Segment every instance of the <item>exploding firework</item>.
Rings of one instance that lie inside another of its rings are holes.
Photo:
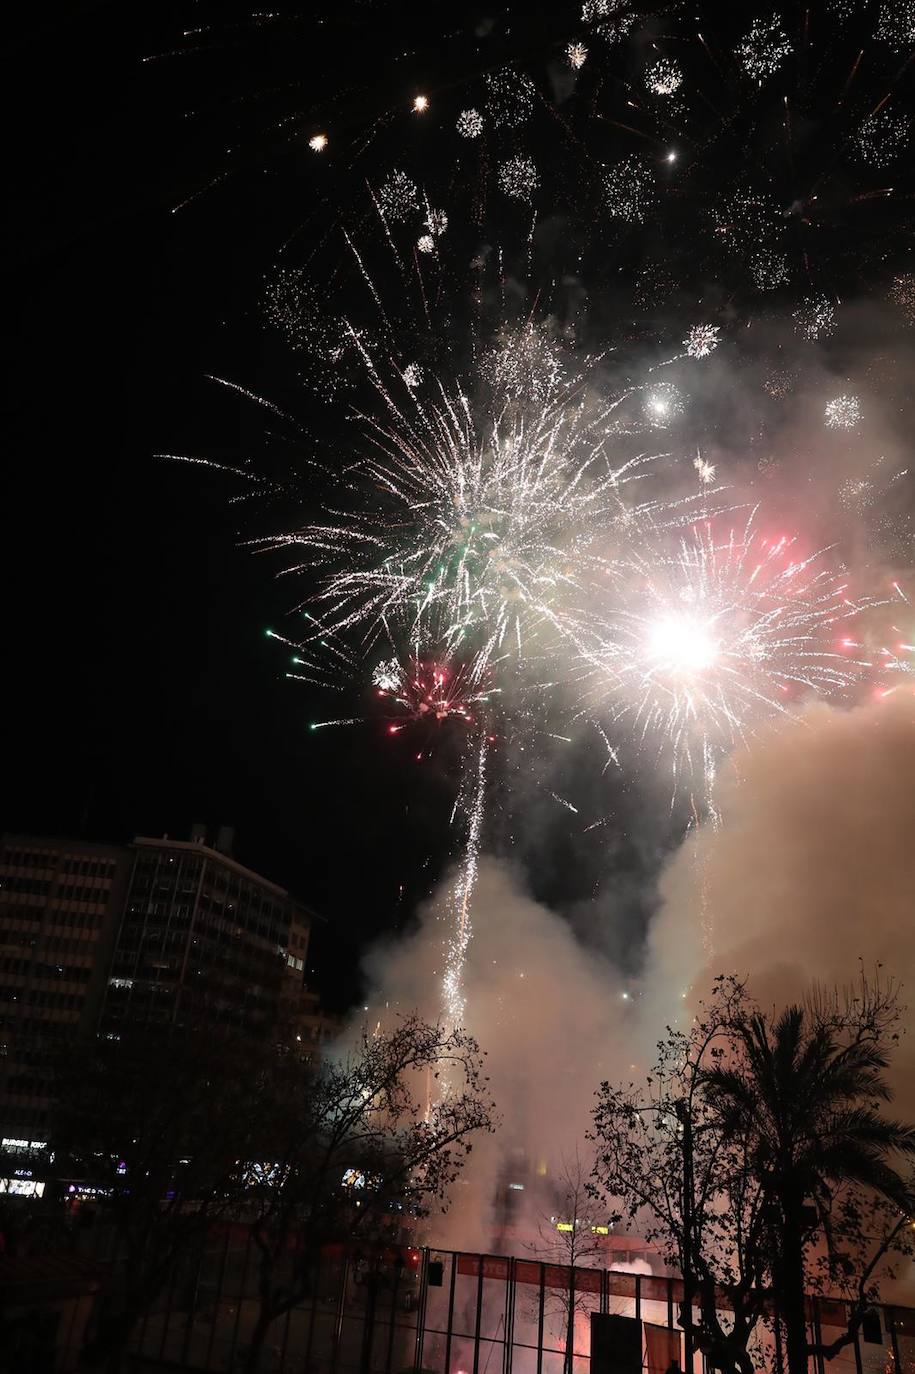
[[[848,394],[836,397],[829,401],[825,408],[824,421],[827,427],[835,429],[855,429],[861,421],[861,410],[860,403],[857,397]]]
[[[519,154],[504,162],[499,169],[499,184],[504,193],[511,198],[530,203],[539,185],[539,174],[535,165],[529,157]]]
[[[795,538],[767,538],[756,532],[756,511],[742,530],[716,534],[712,520],[697,525],[672,555],[660,548],[631,557],[626,590],[602,625],[593,628],[594,640],[583,657],[586,686],[582,710],[591,714],[600,703],[614,724],[628,721],[634,740],[670,756],[676,781],[699,777],[708,804],[716,758],[751,733],[761,720],[775,713],[786,714],[804,692],[832,694],[851,685],[869,664],[851,656],[842,642],[841,627],[872,602],[852,602],[844,578],[825,565],[824,552],[801,555]]]
[[[683,83],[684,77],[681,69],[677,63],[671,59],[664,58],[657,61],[646,71],[645,78],[646,86],[651,93],[663,97],[670,96],[679,90]]]
[[[745,37],[736,49],[737,58],[750,78],[761,83],[776,71],[791,51],[791,44],[783,30],[778,15],[774,14],[768,19],[756,19]]]
[[[636,156],[627,156],[607,170],[604,179],[604,202],[607,212],[611,217],[635,223],[643,223],[655,200],[655,178],[650,168]]]
[[[813,341],[830,336],[835,331],[835,304],[824,294],[805,297],[793,313],[793,317],[797,331],[803,338]]]
[[[470,108],[461,112],[456,122],[457,132],[463,137],[469,139],[478,138],[483,132],[483,119],[477,110]]]
[[[457,721],[470,727],[476,723],[481,706],[492,699],[492,691],[481,685],[478,667],[473,661],[465,664],[411,657],[405,665],[396,655],[380,662],[373,671],[372,684],[378,697],[393,709],[395,718],[387,726],[389,735],[398,734],[411,723],[435,727],[449,721]]]
[[[718,326],[705,324],[694,326],[683,340],[684,347],[688,356],[700,359],[709,355],[718,345],[720,341],[720,330]]]
[[[398,400],[366,352],[364,359],[383,406],[383,415],[364,419],[371,451],[346,472],[340,505],[328,507],[338,519],[262,542],[296,551],[322,580],[316,599],[322,628],[358,636],[365,652],[396,629],[410,641],[435,618],[448,651],[472,649],[486,665],[509,650],[524,656],[528,639],[546,631],[563,634],[565,600],[574,600],[606,567],[601,548],[614,528],[634,533],[645,520],[679,520],[690,498],[664,504],[644,497],[643,480],[650,455],[613,461],[611,446],[630,390],[600,403],[585,396],[582,373],[565,380],[547,341],[527,331],[510,336],[490,360],[495,387],[480,428],[466,393],[439,382],[418,388],[418,378],[397,372],[407,394]],[[662,382],[643,397],[642,428],[669,424],[680,402],[675,388]]]
[[[588,50],[586,46],[579,42],[569,44],[566,48],[566,56],[569,66],[574,70],[580,70],[587,59],[588,54]]]

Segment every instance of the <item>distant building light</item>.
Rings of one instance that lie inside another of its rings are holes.
[[[560,1222],[556,1224],[556,1228],[557,1232],[570,1233],[574,1231],[574,1223]]]
[[[600,1235],[609,1235],[610,1231],[610,1227],[607,1225],[596,1225],[591,1228],[593,1233]]]
[[[508,1186],[510,1190],[524,1191],[524,1185],[520,1183],[510,1183]]]
[[[109,980],[109,986],[116,988],[124,988],[131,989],[133,986],[133,980],[128,978],[111,977]]]

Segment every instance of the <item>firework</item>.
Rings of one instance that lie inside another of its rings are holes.
[[[477,110],[470,108],[461,112],[456,122],[456,129],[461,136],[468,139],[474,139],[479,137],[483,130],[483,119]]]
[[[479,706],[491,699],[491,692],[480,684],[475,665],[434,660],[428,661],[416,655],[404,665],[395,655],[380,662],[372,672],[372,682],[378,697],[394,708],[397,718],[388,727],[389,734],[397,734],[411,721],[435,726],[451,719],[469,725],[474,724]]]
[[[826,405],[824,413],[824,421],[827,427],[835,429],[855,429],[861,421],[861,409],[859,399],[852,395],[845,394],[834,398]]]
[[[315,152],[320,152],[324,151],[328,144],[328,138],[326,134],[322,133],[318,133],[309,139],[309,148]]]
[[[448,225],[448,217],[445,211],[436,209],[428,209],[425,221],[424,221],[430,235],[437,238],[446,232]]]
[[[833,693],[852,684],[868,664],[850,655],[841,641],[841,626],[871,603],[850,601],[845,580],[825,565],[825,550],[807,556],[798,551],[796,538],[769,539],[756,532],[756,510],[741,530],[716,534],[713,521],[704,522],[682,538],[676,552],[666,553],[663,546],[629,559],[627,592],[604,623],[593,629],[594,639],[583,658],[587,686],[581,710],[591,713],[599,701],[615,723],[628,720],[634,740],[670,755],[676,779],[699,776],[708,799],[715,758],[744,738],[768,715],[790,713],[792,702],[806,692]]]
[[[791,44],[782,28],[778,15],[774,14],[768,19],[756,19],[745,37],[736,49],[736,56],[748,76],[760,84],[775,72],[791,51]]]
[[[915,41],[915,0],[881,0],[875,36],[879,41],[886,44],[895,51],[910,47]]]
[[[412,106],[413,111],[420,114],[426,112],[429,107],[429,99],[424,95],[420,94],[415,97]]]
[[[704,324],[694,326],[683,340],[683,345],[688,356],[698,359],[708,356],[718,345],[720,341],[720,330],[718,326]]]
[[[565,50],[567,60],[570,67],[574,70],[580,70],[587,59],[588,54],[588,50],[586,46],[579,42],[575,42],[568,45]]]
[[[527,121],[532,112],[535,89],[532,81],[526,76],[507,69],[487,74],[485,81],[486,98],[485,103],[487,115],[495,126],[510,129],[518,128]]]
[[[448,653],[469,643],[484,665],[512,647],[521,653],[527,636],[544,629],[563,634],[563,597],[574,597],[602,563],[599,546],[616,524],[630,530],[645,518],[657,519],[662,508],[654,501],[625,502],[627,488],[641,493],[646,457],[611,464],[609,448],[623,395],[595,405],[580,395],[582,377],[565,382],[546,343],[522,331],[518,348],[508,338],[490,362],[497,387],[481,433],[466,395],[439,382],[424,387],[421,400],[412,376],[403,401],[396,400],[368,355],[366,361],[388,418],[365,418],[373,451],[346,473],[343,494],[349,508],[331,507],[329,513],[342,518],[266,542],[302,552],[307,566],[326,571],[318,598],[322,625],[337,635],[356,632],[366,647],[389,636],[394,625],[412,639],[435,618]],[[658,407],[675,407],[675,390],[663,383],[649,393]],[[371,499],[364,509],[357,499],[361,484]],[[650,424],[668,422],[656,413]],[[538,385],[525,388],[532,373]]]
[[[415,184],[403,170],[394,170],[382,184],[378,193],[378,201],[385,216],[391,222],[404,222],[420,212],[419,192]]]
[[[655,180],[650,168],[636,156],[629,156],[622,159],[606,171],[604,178],[604,205],[611,217],[639,224],[643,222],[655,199]]]
[[[539,176],[536,166],[530,158],[519,154],[504,162],[499,169],[499,184],[504,193],[514,199],[530,202],[539,185]]]
[[[435,241],[431,234],[423,234],[417,240],[417,249],[424,254],[432,254],[435,250]]]
[[[824,293],[805,297],[793,313],[796,330],[804,338],[811,341],[829,337],[835,331],[835,305]]]
[[[748,265],[750,277],[759,290],[773,290],[787,283],[790,279],[790,271],[786,254],[763,246],[751,255]]]
[[[420,366],[415,363],[409,363],[404,369],[402,375],[404,383],[410,390],[414,390],[419,387],[423,379],[423,372]]]
[[[908,324],[915,324],[915,273],[898,274],[894,279],[889,293],[890,298],[900,311]]]
[[[644,413],[647,421],[652,427],[667,428],[682,412],[684,407],[680,392],[672,383],[660,383],[650,388],[644,396]]]
[[[873,113],[863,121],[856,137],[857,148],[862,161],[876,168],[886,168],[895,163],[904,151],[908,142],[910,125],[908,118],[889,109],[883,109]]]
[[[652,94],[663,97],[669,96],[677,92],[683,83],[683,72],[677,63],[671,59],[663,58],[650,65],[645,74],[645,83],[647,88]]]

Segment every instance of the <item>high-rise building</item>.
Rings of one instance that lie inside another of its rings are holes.
[[[46,1137],[52,1089],[53,1061],[60,1049],[78,1036],[95,1030],[105,991],[110,960],[124,902],[132,855],[126,847],[71,840],[5,835],[0,838],[0,1138],[21,1148]]]
[[[131,846],[133,861],[125,907],[112,959],[101,1020],[101,1033],[116,1036],[126,1022],[168,1023],[204,1026],[222,1024],[255,1031],[275,1026],[304,984],[311,914],[284,889],[238,863],[230,854],[231,832],[221,831],[211,846],[201,826],[195,828],[191,841],[137,837]]]
[[[222,827],[214,837],[196,825],[190,841],[138,837],[128,846],[12,835],[0,836],[0,1154],[8,1142],[18,1151],[46,1139],[52,1101],[54,1062],[60,1050],[83,1035],[119,1036],[127,1024],[135,1022],[207,1027],[224,1025],[256,1034],[282,1026],[290,1043],[304,1033],[298,1022],[306,1005],[312,1021],[318,1015],[304,985],[312,913],[281,887],[238,863],[231,855],[232,831]]]

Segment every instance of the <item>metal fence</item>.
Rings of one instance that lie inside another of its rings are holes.
[[[403,1374],[407,1371],[430,1371],[434,1374],[590,1374],[590,1313],[632,1316],[643,1323],[643,1366],[652,1374],[664,1374],[669,1358],[658,1368],[659,1351],[683,1353],[678,1323],[682,1281],[645,1274],[557,1266],[528,1259],[435,1250],[390,1250],[369,1255],[341,1251],[325,1255],[309,1276],[308,1293],[271,1327],[260,1374]],[[166,1291],[135,1332],[133,1354],[162,1367],[225,1372],[242,1370],[258,1311],[257,1250],[244,1227],[213,1228],[196,1254],[185,1257]],[[915,1309],[884,1306],[874,1313],[856,1340],[829,1363],[830,1374],[915,1374]],[[844,1325],[845,1304],[814,1298],[810,1304],[811,1333],[829,1342]],[[756,1367],[780,1370],[781,1358],[761,1331]],[[291,1249],[275,1282],[292,1284],[299,1256]],[[703,1357],[696,1352],[693,1374],[707,1374]],[[572,1311],[572,1352],[565,1354]],[[825,1374],[822,1360],[812,1374]]]

